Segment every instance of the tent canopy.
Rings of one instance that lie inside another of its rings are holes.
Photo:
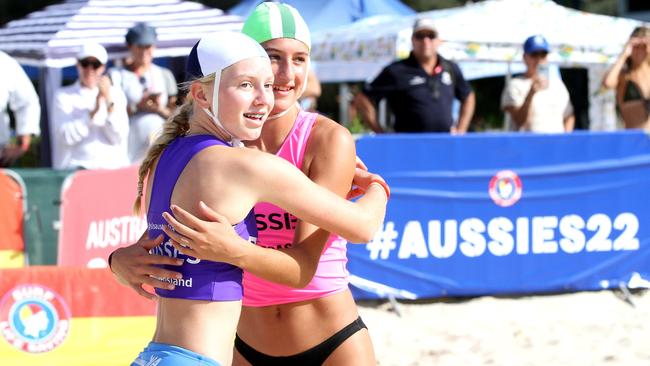
[[[282,0],[283,3],[287,3],[296,8],[303,17],[312,32],[331,29],[335,27],[349,24],[361,19],[377,15],[385,15],[389,14],[398,15],[404,15],[415,14],[415,11],[402,3],[398,0],[321,0],[317,1],[311,0]],[[244,0],[228,11],[231,14],[239,15],[246,18],[262,0]]]
[[[380,17],[365,19],[352,25],[315,33],[313,37],[313,60],[318,63],[319,77],[324,81],[364,80],[375,75],[386,64],[398,58],[406,57],[411,49],[411,27],[416,17],[429,17],[434,19],[440,35],[445,42],[440,48],[440,53],[446,57],[458,61],[500,62],[521,61],[523,41],[530,35],[543,34],[551,45],[550,61],[564,65],[608,64],[614,60],[633,29],[644,23],[634,20],[586,13],[561,6],[550,0],[487,0],[461,7],[420,13],[416,15]]]
[[[227,15],[220,9],[210,8],[195,2],[176,0],[68,0],[63,3],[49,6],[42,10],[30,13],[26,18],[9,22],[4,28],[0,29],[0,50],[7,52],[23,64],[27,65],[59,68],[74,65],[76,61],[74,56],[82,42],[94,41],[103,45],[108,49],[110,60],[126,55],[125,35],[128,28],[139,22],[148,22],[157,29],[158,39],[155,57],[187,55],[192,47],[203,34],[224,30],[240,31],[242,24],[241,16]]]

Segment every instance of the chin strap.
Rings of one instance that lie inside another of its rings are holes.
[[[223,125],[219,120],[209,109],[203,107],[203,111],[210,117],[217,127],[225,131],[226,133],[229,137],[229,141],[226,141],[233,147],[239,147],[244,146],[244,145],[240,139],[234,137]]]

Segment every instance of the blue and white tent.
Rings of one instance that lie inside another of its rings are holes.
[[[244,23],[240,16],[226,14],[220,9],[210,8],[196,2],[177,0],[67,0],[62,3],[46,7],[42,10],[31,13],[22,19],[9,22],[6,26],[0,29],[0,50],[10,54],[22,64],[39,68],[39,94],[42,108],[41,129],[41,162],[48,167],[50,154],[49,137],[48,108],[55,92],[62,84],[62,68],[76,64],[75,55],[82,43],[90,41],[99,43],[106,47],[111,60],[119,59],[127,54],[125,35],[128,29],[138,22],[148,22],[157,29],[158,41],[153,57],[168,57],[188,55],[193,45],[205,34],[224,30],[239,31]]]
[[[22,19],[9,22],[4,28],[0,29],[0,49],[16,58],[21,64],[33,66],[58,68],[75,65],[74,54],[83,42],[92,41],[102,44],[108,49],[110,59],[118,58],[126,54],[125,35],[128,28],[139,22],[148,22],[157,29],[159,41],[154,57],[177,56],[186,55],[197,40],[204,34],[224,30],[240,31],[242,24],[242,18],[236,15],[228,15],[219,9],[207,7],[199,3],[179,0],[68,0],[63,3],[49,6],[42,10],[31,13]]]
[[[416,12],[398,0],[285,0],[281,1],[296,8],[303,17],[308,25],[311,32],[322,31],[349,24],[362,19],[378,15],[409,15]],[[260,3],[265,0],[243,0],[237,5],[230,9],[228,13],[247,17],[255,8]]]
[[[597,65],[606,65],[614,61],[632,30],[643,23],[635,20],[587,13],[564,7],[550,0],[489,0],[458,7],[404,16],[378,17],[366,19],[350,25],[312,33],[312,60],[319,63],[319,78],[326,81],[363,80],[374,76],[382,67],[398,58],[405,58],[410,53],[412,26],[415,19],[424,17],[433,19],[444,43],[440,47],[440,53],[446,57],[459,62],[507,63],[520,61],[522,56],[522,44],[527,37],[534,34],[544,34],[551,46],[550,61],[557,64],[586,66]]]

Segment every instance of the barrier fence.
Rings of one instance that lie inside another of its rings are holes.
[[[493,135],[468,135],[461,138],[437,135],[418,135],[366,136],[357,141],[357,151],[368,166],[382,174],[391,185],[392,192],[384,226],[367,245],[348,245],[349,269],[353,276],[355,298],[378,297],[416,298],[599,289],[623,285],[649,287],[650,273],[650,138],[641,132],[593,133],[576,133],[564,135],[501,134]]]
[[[28,268],[0,270],[0,350],[2,365],[97,366],[128,365],[146,345],[151,338],[155,328],[155,302],[142,298],[133,291],[119,284],[107,269],[74,268],[54,266],[34,266]]]
[[[0,268],[15,268],[24,266],[25,259],[24,252],[25,245],[24,241],[23,228],[25,209],[25,189],[20,177],[11,172],[0,169],[0,201],[2,208],[2,219],[0,219],[0,253]]]
[[[650,287],[650,138],[641,132],[578,133],[559,136],[516,134],[451,136],[431,134],[364,136],[357,141],[357,153],[372,170],[382,174],[393,188],[384,224],[370,243],[347,245],[354,298],[417,298],[603,289],[624,285],[630,287]],[[60,264],[53,266],[0,270],[0,351],[1,364],[96,365],[128,364],[150,338],[154,328],[154,304],[117,283],[108,270],[83,267],[105,267],[108,255],[114,248],[135,242],[145,227],[144,218],[131,215],[136,185],[136,166],[118,170],[62,172],[40,170],[14,170],[25,183],[21,192],[15,180],[0,175],[0,196],[5,224],[6,231],[17,233],[19,223],[24,223],[25,249],[30,264]],[[24,222],[19,218],[18,207],[26,205]]]

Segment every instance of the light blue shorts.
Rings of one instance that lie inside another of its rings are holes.
[[[141,352],[131,366],[221,366],[218,362],[208,357],[199,354],[181,347],[160,343],[150,342],[146,348]]]

